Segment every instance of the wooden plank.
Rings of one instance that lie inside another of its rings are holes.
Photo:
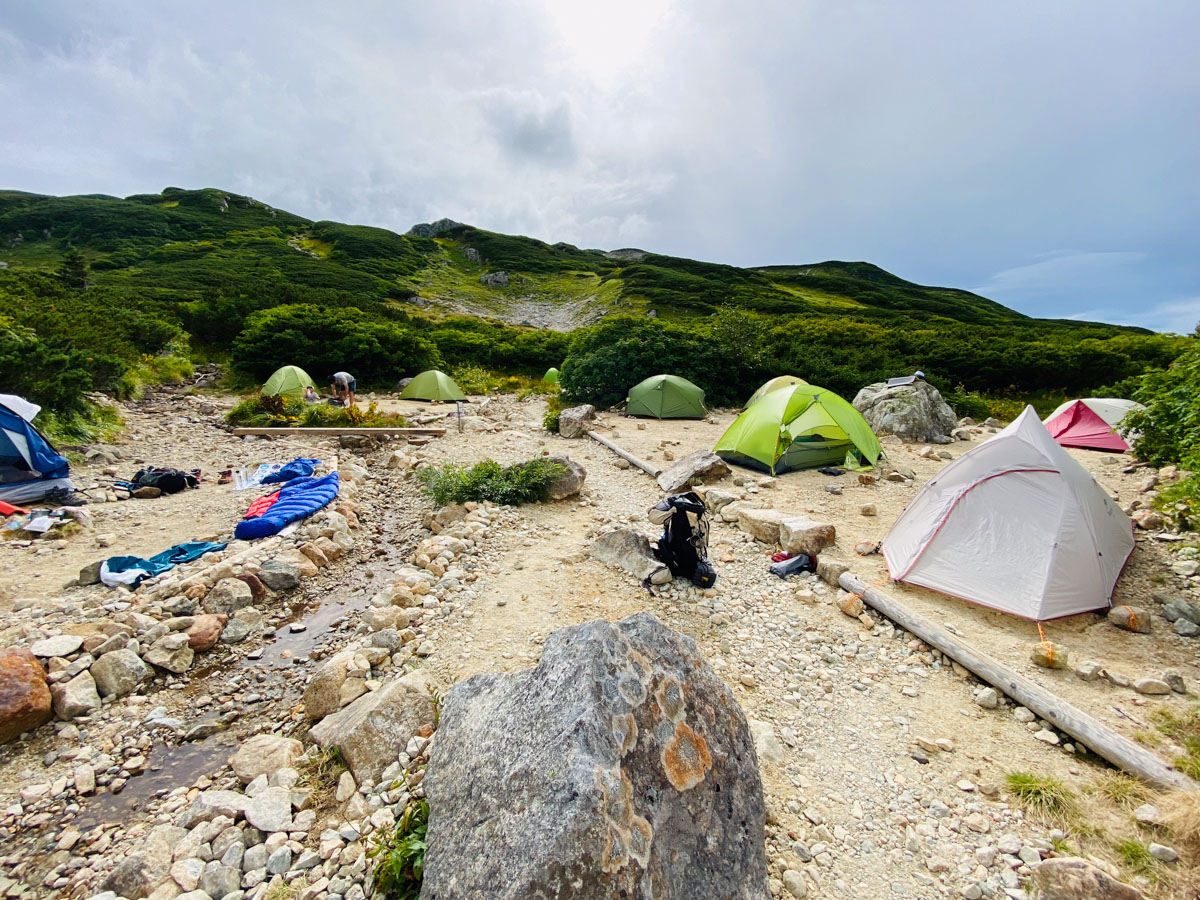
[[[422,435],[441,436],[446,433],[446,428],[380,427],[298,427],[294,428],[284,427],[266,427],[262,428],[235,428],[232,433],[237,436],[246,435],[351,435],[355,434],[376,435]]]
[[[655,467],[651,464],[633,455],[610,440],[597,434],[593,431],[587,431],[588,436],[610,449],[618,456],[655,478],[659,476],[662,470]]]
[[[840,575],[839,586],[862,597],[863,601],[898,625],[957,662],[988,683],[1114,765],[1160,788],[1194,790],[1200,787],[1186,775],[1175,770],[1157,756],[1031,680],[980,652],[945,629],[913,613],[895,598],[867,584],[848,570]]]

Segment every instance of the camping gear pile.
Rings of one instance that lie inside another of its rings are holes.
[[[66,506],[54,508],[45,508],[23,509],[0,501],[0,514],[4,515],[4,532],[6,537],[27,538],[51,538],[62,536],[70,527],[76,524],[86,529],[91,529],[91,517],[85,508],[74,506]]]
[[[812,468],[834,464],[852,468],[874,465],[882,453],[880,442],[860,413],[841,397],[825,388],[807,384],[781,385],[761,395],[738,416],[717,443],[714,452],[728,462],[777,474],[795,469]]]
[[[300,477],[287,482],[277,492],[255,500],[235,529],[235,537],[240,540],[250,540],[275,535],[292,523],[309,516],[336,499],[339,489],[339,479],[337,471],[321,477]]]
[[[1053,411],[1044,423],[1050,434],[1061,446],[1122,452],[1131,450],[1119,427],[1130,412],[1146,409],[1142,405],[1133,401],[1117,398],[1086,398],[1065,402]]]
[[[13,395],[0,395],[0,500],[14,505],[38,501],[55,492],[69,496],[75,489],[69,477],[69,464],[32,423],[41,407]]]
[[[664,526],[662,536],[650,546],[655,555],[665,566],[646,577],[645,586],[665,584],[674,577],[686,577],[697,587],[708,588],[715,584],[716,574],[707,557],[709,526],[706,516],[706,504],[695,492],[670,494],[647,512],[650,522]]]
[[[941,469],[906,507],[883,540],[882,549],[892,579],[916,585],[1030,619],[1041,621],[1109,607],[1115,583],[1135,545],[1130,521],[1089,473],[1057,444],[1030,406],[1012,424]]]
[[[626,416],[665,418],[702,418],[707,414],[704,391],[683,377],[671,375],[654,375],[642,381],[630,389],[626,402]]]

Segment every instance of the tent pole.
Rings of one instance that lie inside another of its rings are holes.
[[[1171,768],[1160,758],[1024,676],[995,661],[941,627],[913,613],[896,599],[867,584],[849,571],[838,572],[838,567],[831,567],[829,581],[837,575],[836,585],[859,595],[863,601],[904,629],[951,658],[986,682],[1020,703],[1109,762],[1155,786],[1166,789],[1196,790],[1199,786],[1184,774]]]

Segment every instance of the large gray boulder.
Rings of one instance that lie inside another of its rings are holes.
[[[561,629],[550,635],[537,668],[511,674],[481,674],[456,685],[446,698],[424,783],[431,810],[422,900],[485,896],[494,900],[545,897],[699,900],[767,897],[763,796],[754,746],[745,717],[730,691],[700,657],[693,642],[643,612],[614,624],[602,621]]]
[[[620,568],[642,581],[663,564],[654,556],[648,537],[639,531],[629,527],[620,526],[601,532],[588,549],[589,555],[603,563]]]
[[[587,404],[582,405],[562,410],[559,414],[558,423],[558,430],[561,437],[568,438],[577,438],[582,436],[586,433],[588,424],[594,420],[596,411],[594,406]]]
[[[344,708],[327,716],[309,730],[310,737],[323,749],[338,747],[358,784],[375,784],[380,780],[383,770],[390,765],[422,726],[434,724],[434,709],[427,685],[418,672],[413,672],[357,699]]]
[[[710,451],[701,449],[686,455],[660,474],[657,479],[660,488],[667,493],[675,493],[683,490],[699,481],[709,481],[725,477],[731,471],[725,461]]]
[[[1144,900],[1143,894],[1134,888],[1116,880],[1087,860],[1075,857],[1061,857],[1043,861],[1034,867],[1030,885],[1032,900]]]
[[[952,410],[944,401],[936,388],[924,381],[917,381],[912,383],[889,388],[885,383],[875,383],[862,388],[853,400],[853,407],[859,411],[877,434],[894,434],[906,440],[934,443],[950,443],[953,439],[951,435],[957,424],[957,418]]]
[[[551,462],[557,463],[563,467],[563,471],[548,484],[546,489],[550,500],[559,500],[576,495],[581,491],[586,479],[586,471],[582,465],[564,456],[554,456],[549,458]]]

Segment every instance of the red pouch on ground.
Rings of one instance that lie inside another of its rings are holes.
[[[784,552],[776,553],[771,557],[772,561],[777,563],[790,559],[792,555],[785,551]]]
[[[0,500],[0,515],[8,516],[15,514],[19,514],[28,515],[29,510],[14,506],[13,506]]]

